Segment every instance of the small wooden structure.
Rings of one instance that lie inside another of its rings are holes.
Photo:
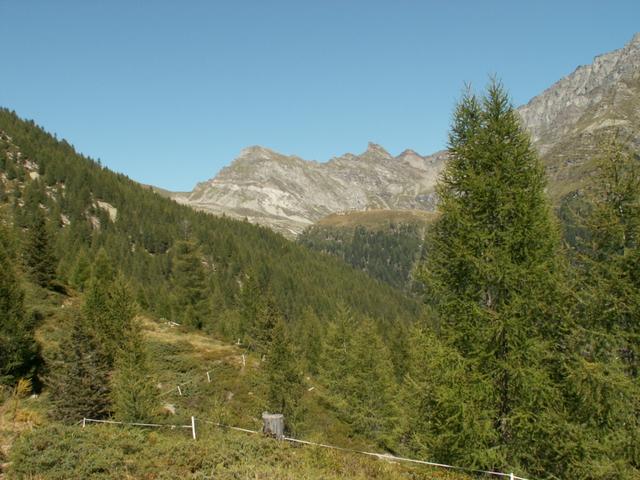
[[[265,435],[274,437],[277,439],[284,439],[284,414],[273,414],[266,412],[262,412],[263,426],[263,432]]]

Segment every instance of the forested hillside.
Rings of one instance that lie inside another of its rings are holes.
[[[375,210],[331,215],[304,230],[296,239],[299,243],[309,248],[336,256],[355,268],[363,271],[371,276],[396,288],[409,292],[414,288],[413,270],[421,254],[426,227],[435,217],[433,213],[418,211],[396,211]]]
[[[252,288],[268,292],[271,300],[289,321],[295,322],[308,307],[321,317],[331,315],[340,301],[345,302],[358,313],[369,314],[380,320],[416,317],[419,308],[400,294],[350,270],[341,263],[310,252],[263,228],[258,228],[245,223],[196,212],[159,196],[122,175],[111,172],[89,158],[77,154],[67,142],[57,140],[31,122],[25,122],[9,111],[1,110],[0,115],[0,168],[3,173],[0,185],[2,202],[16,215],[16,227],[27,230],[36,215],[43,213],[56,259],[57,274],[80,291],[84,288],[86,270],[100,249],[104,250],[114,268],[121,270],[129,280],[139,304],[160,316],[208,329],[226,329],[233,337],[247,329],[232,315],[250,307]],[[187,305],[193,309],[185,316]]]

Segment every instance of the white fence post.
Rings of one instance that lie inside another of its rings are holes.
[[[211,382],[210,373],[208,370],[206,373],[208,382],[210,383]]]
[[[192,435],[194,440],[196,440],[196,434],[195,421],[195,417],[193,416],[192,415],[191,419]]]
[[[86,424],[86,418],[83,418],[82,423],[82,428],[85,428]]]
[[[242,354],[242,364],[244,368],[246,365],[245,354]]]
[[[514,480],[514,475],[512,471],[510,474],[510,480]]]
[[[177,388],[179,395],[182,396],[182,392],[180,387],[178,384]]]

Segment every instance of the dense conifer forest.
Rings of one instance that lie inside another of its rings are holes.
[[[357,224],[347,227],[337,227],[319,224],[309,227],[297,238],[298,242],[308,248],[336,256],[355,268],[363,271],[371,276],[400,290],[410,292],[414,287],[413,271],[421,253],[425,229],[423,224],[390,220],[373,228]]]
[[[215,430],[221,424],[257,428],[261,411],[283,412],[287,434],[357,449],[366,449],[480,470],[511,472],[528,479],[636,479],[640,473],[639,289],[640,179],[637,154],[615,137],[603,138],[599,172],[589,187],[564,202],[560,223],[547,200],[545,172],[501,84],[492,82],[482,96],[469,92],[457,104],[449,139],[450,160],[438,186],[439,214],[421,239],[410,228],[391,244],[364,231],[341,256],[367,257],[359,251],[374,245],[396,259],[385,265],[360,265],[381,280],[402,288],[410,276],[420,283],[422,302],[327,255],[314,252],[265,229],[226,218],[216,218],[179,205],[75,152],[72,146],[6,110],[0,111],[0,376],[2,387],[3,459],[12,478],[106,478],[217,475],[221,478],[469,478],[465,473],[390,464],[337,452],[324,454]],[[193,449],[179,433],[91,426],[76,434],[81,418],[180,425],[192,416],[209,420],[208,440]],[[414,258],[401,258],[407,242],[424,243],[425,253],[411,273]],[[178,461],[171,460],[172,447],[183,453]]]

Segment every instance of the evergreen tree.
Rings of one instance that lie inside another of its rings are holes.
[[[87,285],[91,275],[91,264],[86,249],[81,248],[76,258],[71,272],[70,279],[71,284],[80,291],[83,291]]]
[[[292,348],[291,343],[284,321],[279,317],[274,326],[271,341],[266,352],[264,368],[266,380],[268,384],[267,402],[269,411],[284,414],[289,430],[294,428],[301,414],[301,400],[304,388],[302,375],[298,361]]]
[[[147,422],[152,421],[156,413],[158,406],[157,392],[151,379],[151,374],[148,362],[148,355],[146,351],[140,326],[134,322],[126,332],[124,342],[119,349],[116,356],[115,365],[116,369],[112,381],[112,388],[113,410],[116,418],[121,421],[130,422]]]
[[[386,344],[388,345],[397,382],[402,381],[406,372],[409,352],[409,343],[411,336],[409,328],[401,318],[397,318],[389,327],[385,333]]]
[[[395,375],[389,352],[370,319],[365,319],[358,325],[347,353],[347,362],[346,367],[349,373],[342,379],[343,385],[340,393],[344,402],[348,407],[344,413],[354,432],[365,435],[370,438],[374,438],[387,446],[391,445],[392,428],[397,416],[394,406],[394,396],[396,388]]]
[[[92,275],[84,298],[83,313],[87,324],[98,341],[109,368],[113,367],[117,352],[125,342],[127,333],[131,327],[135,311],[135,305],[129,291],[130,287],[121,274],[115,274],[108,261],[105,254],[102,250],[97,256],[92,271]]]
[[[33,221],[29,228],[27,242],[25,246],[24,255],[25,262],[33,280],[42,287],[50,287],[55,277],[55,272],[57,261],[54,256],[52,248],[52,244],[45,217],[39,208],[35,211]]]
[[[314,311],[307,307],[303,312],[301,319],[297,324],[297,331],[296,336],[300,348],[306,361],[306,371],[312,374],[318,374],[322,358],[323,332],[320,320]]]
[[[344,303],[338,304],[338,310],[334,320],[329,323],[323,348],[321,367],[320,371],[323,382],[332,396],[336,399],[340,399],[344,390],[344,380],[349,373],[348,367],[349,353],[356,326],[356,322],[349,308]]]
[[[606,335],[610,342],[618,341],[620,355],[625,361],[632,376],[637,378],[640,368],[640,275],[640,193],[640,166],[632,151],[614,136],[602,148],[603,152],[599,164],[598,173],[586,196],[586,212],[579,220],[582,236],[578,239],[575,260],[581,274],[582,286],[581,291],[583,308],[580,314],[587,320],[586,326],[597,330],[602,335]]]
[[[492,459],[491,446],[497,442],[497,435],[493,427],[493,411],[487,409],[489,391],[480,374],[470,370],[466,360],[453,348],[445,345],[431,332],[420,327],[414,327],[410,335],[407,369],[398,397],[400,415],[398,429],[400,445],[408,449],[411,454],[441,462],[454,462],[479,468],[497,461]]]
[[[275,334],[274,330],[277,323],[283,320],[282,314],[278,309],[270,293],[266,292],[257,302],[254,322],[249,329],[249,339],[248,344],[254,350],[260,353],[265,353],[272,343]]]
[[[530,453],[550,441],[554,427],[545,415],[561,403],[561,397],[555,381],[562,369],[558,366],[550,367],[551,347],[562,350],[566,331],[559,308],[559,293],[562,289],[559,241],[544,191],[545,181],[544,171],[502,86],[494,82],[489,87],[486,97],[480,100],[472,94],[465,95],[456,109],[449,141],[450,158],[438,186],[440,216],[426,238],[427,257],[419,274],[426,288],[426,298],[437,314],[442,333],[477,372],[481,372],[491,395],[485,409],[492,412],[497,441],[485,465],[503,468],[507,466],[533,469],[544,469]],[[478,450],[486,451],[490,445],[478,445]]]
[[[49,363],[51,372],[47,382],[49,386],[54,418],[70,422],[76,422],[84,417],[98,419],[105,418],[110,413],[110,387],[108,362],[96,337],[92,335],[90,324],[81,315],[75,314],[72,320],[71,329],[68,335],[61,344],[59,355]]]
[[[13,385],[20,378],[33,376],[39,363],[39,349],[34,337],[34,329],[35,325],[27,320],[24,307],[24,293],[19,284],[18,279],[5,248],[0,241],[0,383]],[[0,237],[4,231],[0,224]]]
[[[250,270],[243,280],[239,297],[239,309],[242,317],[242,321],[240,327],[240,334],[245,335],[250,334],[253,327],[256,323],[261,310],[263,307],[263,294],[265,286],[261,285],[256,271]]]
[[[174,262],[172,270],[172,278],[175,315],[183,324],[198,328],[202,328],[207,318],[207,305],[206,274],[203,266],[201,253],[193,242],[187,241],[177,241],[174,247]]]
[[[609,478],[632,479],[640,474],[640,449],[637,448],[640,428],[640,386],[638,382],[640,331],[637,320],[640,314],[640,283],[638,279],[640,224],[640,170],[632,152],[614,137],[604,145],[598,173],[584,195],[584,208],[577,214],[575,246],[572,259],[577,267],[577,288],[579,300],[575,315],[582,320],[573,337],[572,350],[580,353],[571,366],[567,386],[573,435],[563,443],[567,477],[604,479]]]

